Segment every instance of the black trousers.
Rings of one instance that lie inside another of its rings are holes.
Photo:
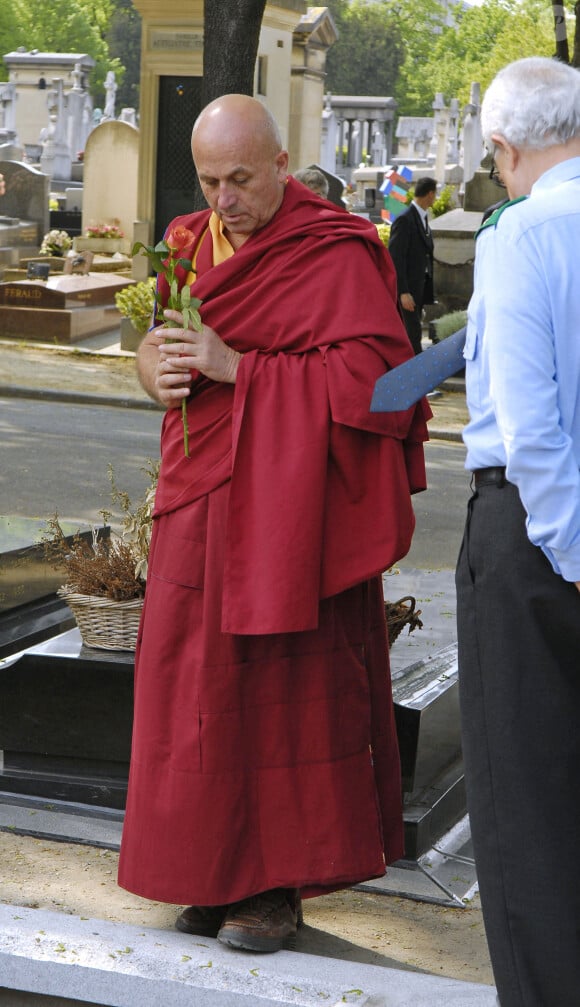
[[[421,343],[422,335],[422,307],[416,306],[412,312],[402,308],[403,319],[408,336],[415,354],[416,355],[423,351]]]
[[[457,569],[459,673],[463,744],[470,819],[485,926],[501,1007],[580,1007],[580,593],[555,573],[541,550],[530,543],[525,530],[525,514],[515,486],[484,486],[472,496]]]

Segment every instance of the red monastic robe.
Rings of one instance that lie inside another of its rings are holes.
[[[371,223],[340,211],[290,179],[279,212],[228,260],[213,267],[208,211],[177,219],[195,234],[198,274],[191,293],[202,299],[202,319],[243,355],[235,385],[219,384],[195,374],[188,407],[191,458],[184,458],[180,409],[167,411],[162,429],[162,462],[145,605],[136,662],[134,735],[129,786],[118,883],[142,896],[178,904],[226,904],[274,887],[296,887],[306,896],[380,876],[403,851],[399,761],[393,713],[380,573],[408,552],[414,523],[410,493],[425,487],[422,442],[426,438],[425,403],[404,413],[370,414],[369,403],[376,378],[413,354],[396,306],[394,269]]]

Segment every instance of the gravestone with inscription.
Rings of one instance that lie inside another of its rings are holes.
[[[6,337],[18,339],[29,339],[45,342],[65,344],[73,343],[92,335],[108,331],[120,325],[120,315],[115,303],[115,293],[134,282],[128,277],[121,274],[104,273],[73,273],[50,276],[46,282],[39,280],[9,280],[0,284],[0,334]]]

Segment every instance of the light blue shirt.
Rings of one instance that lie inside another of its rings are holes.
[[[545,172],[533,187],[529,198],[506,208],[495,225],[485,228],[477,239],[474,290],[469,306],[465,351],[467,403],[471,419],[464,432],[468,470],[505,465],[507,478],[517,486],[527,515],[527,533],[532,543],[541,547],[557,573],[570,581],[580,581],[580,156],[566,160]]]

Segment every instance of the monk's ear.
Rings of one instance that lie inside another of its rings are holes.
[[[278,173],[278,175],[281,181],[285,181],[288,171],[289,156],[287,151],[283,150],[276,155],[275,163]]]

